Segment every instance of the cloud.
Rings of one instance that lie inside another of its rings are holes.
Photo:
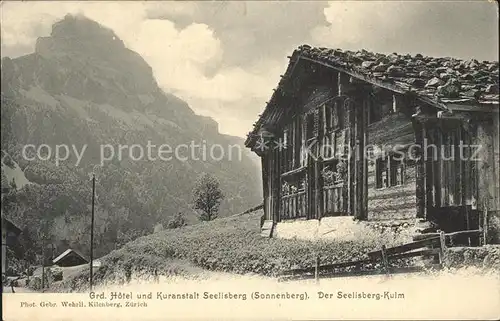
[[[432,56],[452,56],[465,59],[474,58],[485,60],[498,60],[498,32],[497,25],[498,5],[492,2],[482,1],[439,1],[330,1],[328,7],[324,9],[324,15],[328,25],[315,27],[311,33],[315,45],[349,49],[366,49],[379,52],[420,53]]]
[[[324,44],[328,42],[333,45],[340,46],[347,49],[354,49],[363,46],[367,46],[374,47],[374,50],[380,50],[383,45],[383,39],[389,36],[403,24],[410,19],[416,6],[420,3],[384,2],[332,1],[324,11],[325,18],[329,24],[328,26],[315,28],[312,33],[315,40]]]

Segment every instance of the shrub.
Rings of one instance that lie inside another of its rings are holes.
[[[167,226],[168,229],[173,229],[182,227],[187,225],[186,221],[182,213],[177,213],[179,214],[174,215],[168,223]]]

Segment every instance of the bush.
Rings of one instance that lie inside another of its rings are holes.
[[[29,284],[29,287],[36,291],[41,290],[41,286],[42,282],[41,281],[41,277],[37,276],[32,278],[31,278],[28,284]]]
[[[169,229],[173,229],[182,227],[187,225],[186,221],[182,213],[177,213],[179,214],[174,215],[171,219],[167,224],[167,228]]]

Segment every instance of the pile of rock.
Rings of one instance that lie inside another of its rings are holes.
[[[458,247],[448,248],[446,257],[447,262],[447,266],[452,267],[474,266],[476,267],[489,269],[494,268],[498,270],[500,266],[500,245],[487,245],[480,247]]]
[[[394,84],[405,90],[411,90],[423,95],[439,98],[454,99],[489,100],[498,100],[499,89],[498,85],[499,73],[499,63],[486,61],[480,62],[475,58],[467,61],[448,57],[438,58],[430,57],[417,54],[413,56],[408,54],[404,55],[394,53],[387,55],[379,53],[373,53],[365,50],[355,51],[344,51],[340,49],[314,48],[304,44],[298,48],[300,55],[354,71],[366,76]]]
[[[381,233],[390,232],[397,234],[399,234],[410,230],[414,228],[414,224],[409,223],[411,222],[403,221],[390,221],[388,222],[374,221],[372,222],[367,222],[367,225],[371,227],[373,229]]]

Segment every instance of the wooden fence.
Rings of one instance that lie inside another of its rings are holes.
[[[342,192],[343,194],[343,185],[341,184],[327,186],[323,188],[323,213],[328,214],[339,213],[344,211],[343,197]]]
[[[288,195],[281,196],[281,211],[280,215],[281,219],[291,219],[303,217],[306,217],[306,191],[300,191],[300,192]]]
[[[443,267],[446,261],[447,245],[454,237],[460,236],[481,234],[483,230],[470,230],[445,234],[444,232],[426,234],[422,235],[420,239],[413,242],[389,248],[383,247],[379,250],[374,251],[367,253],[365,258],[358,260],[324,265],[320,265],[320,256],[318,255],[314,266],[305,268],[294,269],[286,271],[279,277],[281,281],[298,279],[302,279],[326,277],[357,276],[360,275],[407,273],[423,271],[426,268],[419,266],[397,267],[391,267],[390,262],[399,259],[417,257],[435,258],[436,263],[428,264],[427,268],[431,268],[438,269]],[[382,268],[368,270],[359,269],[364,265],[378,263]],[[339,269],[343,269],[353,267],[356,270],[350,271],[339,271]]]

